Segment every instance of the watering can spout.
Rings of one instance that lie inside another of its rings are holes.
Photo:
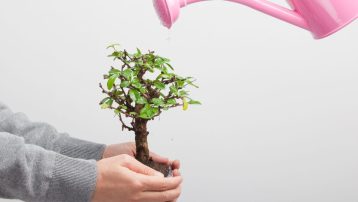
[[[316,39],[323,38],[332,34],[339,30],[357,18],[358,18],[358,0],[287,0],[291,6],[292,10],[271,2],[268,0],[224,0],[231,2],[239,3],[247,6],[294,25],[307,30],[311,32]],[[161,20],[162,24],[168,28],[170,28],[177,19],[181,8],[193,3],[208,0],[153,0],[154,5]]]

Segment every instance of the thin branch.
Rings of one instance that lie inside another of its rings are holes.
[[[134,128],[132,127],[127,126],[124,122],[122,118],[121,114],[117,115],[119,116],[119,120],[121,121],[122,125],[122,130],[124,130],[124,128],[125,128],[130,131],[134,131]]]
[[[167,96],[164,97],[164,101],[168,101],[170,99],[179,99],[182,97],[174,95],[173,95],[171,91],[170,91]]]
[[[183,106],[183,104],[182,104],[176,103],[178,104],[173,105],[167,108],[169,109],[170,108],[174,108],[179,106]],[[160,116],[162,111],[161,110],[160,108],[158,114],[151,118],[153,119],[158,116]]]
[[[126,50],[124,50],[124,58],[120,58],[120,59],[124,64],[126,66],[130,69],[131,67],[127,61],[126,62],[127,58],[127,57],[131,60],[133,59],[131,58]],[[123,71],[123,66],[122,69]]]
[[[172,79],[164,80],[164,79],[161,81],[162,83],[167,84],[173,83],[177,80],[176,79],[175,77],[170,78]]]
[[[108,91],[104,89],[101,83],[99,85],[102,90],[103,93],[108,95],[110,97],[117,103],[120,105],[125,105],[128,109],[133,110],[133,106],[130,105],[130,100],[129,96],[125,93],[124,89],[122,87],[121,89],[125,96],[125,100],[119,99],[119,97],[114,95],[113,93]],[[124,113],[127,115],[128,113],[129,112]]]
[[[124,94],[126,101],[125,103],[124,103],[126,107],[127,107],[131,110],[133,110],[134,109],[132,105],[131,104],[131,99],[128,94],[124,91],[123,87],[120,87],[120,88]]]

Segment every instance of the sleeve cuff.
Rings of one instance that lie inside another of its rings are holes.
[[[103,153],[107,145],[95,143],[84,140],[79,139],[68,136],[63,136],[60,140],[55,143],[55,147],[59,147],[59,153],[63,154],[63,155],[75,158],[100,160],[101,158],[102,160]]]
[[[97,170],[96,162],[93,160],[87,160],[71,158],[60,154],[56,154],[55,163],[52,179],[50,183],[49,188],[46,195],[46,201],[59,202],[90,202],[96,186]]]

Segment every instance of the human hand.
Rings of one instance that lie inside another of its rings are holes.
[[[118,156],[103,159],[97,162],[98,173],[97,176],[96,189],[94,193],[92,202],[119,202],[164,202],[171,201],[175,202],[181,193],[181,186],[182,178],[178,170],[174,170],[174,177],[164,178],[162,174],[142,164],[127,154],[123,154]]]
[[[173,177],[180,177],[181,175],[181,173],[179,171],[180,166],[180,162],[178,161],[174,161],[172,165],[172,167],[177,166],[177,169],[174,169],[173,172]],[[176,202],[178,198],[172,201],[169,202]]]
[[[108,158],[123,154],[126,154],[130,156],[135,157],[136,151],[136,146],[134,142],[128,142],[126,143],[116,144],[108,145],[105,149],[104,153],[103,154],[103,158]],[[155,153],[151,152],[150,153],[150,157],[152,157],[153,161],[160,163],[166,164],[171,166],[173,170],[181,168],[180,167],[180,163],[178,160],[172,161],[165,157],[163,157]]]

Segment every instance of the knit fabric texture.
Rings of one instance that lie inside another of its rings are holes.
[[[44,123],[32,122],[22,113],[14,113],[5,105],[0,103],[0,198],[18,199],[26,201],[38,201],[61,202],[89,202],[95,189],[97,172],[96,161],[101,159],[106,145],[91,142],[70,137],[68,134],[57,132],[55,128],[48,124]]]

